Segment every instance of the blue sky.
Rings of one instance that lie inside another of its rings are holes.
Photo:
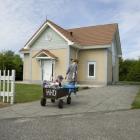
[[[140,16],[140,0],[28,0],[24,1],[20,0],[1,0],[0,3],[0,50],[12,50],[18,52],[20,48],[22,48],[27,41],[32,35],[40,26],[45,20],[47,15],[48,18],[62,27],[66,28],[70,28],[84,26],[112,23],[117,23],[119,24],[121,43],[122,47],[123,57],[124,58],[136,59],[140,57]]]

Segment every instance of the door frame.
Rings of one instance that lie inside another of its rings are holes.
[[[44,62],[42,61],[47,61],[47,60],[51,62],[52,66],[51,77],[51,81],[55,80],[53,79],[54,75],[55,67],[55,59],[40,59],[40,63],[41,71],[41,81],[43,81],[43,75],[44,77],[43,72],[43,64]]]

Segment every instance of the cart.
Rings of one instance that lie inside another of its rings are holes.
[[[66,97],[66,100],[67,104],[71,104],[71,93],[73,92],[77,93],[75,92],[78,91],[78,88],[74,86],[68,85],[66,87],[66,85],[62,87],[43,87],[43,97],[42,97],[40,102],[41,104],[41,106],[46,106],[46,103],[47,99],[50,99],[52,103],[55,103],[56,100],[58,100],[58,106],[59,108],[63,108],[64,101],[63,103],[63,101]]]

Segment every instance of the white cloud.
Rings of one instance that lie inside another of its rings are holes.
[[[117,15],[116,17],[117,21],[119,21],[120,28],[120,32],[122,45],[124,58],[139,58],[140,54],[140,36],[139,38],[140,27],[139,22],[140,24],[140,7],[139,2],[138,0],[128,1],[127,2],[124,0],[123,3],[121,1],[121,5],[122,3],[120,10]]]
[[[57,10],[59,9],[60,5],[64,3],[64,0],[59,1],[55,0],[51,1],[47,0],[42,0],[38,1],[32,0],[25,1],[17,0],[11,1],[13,0],[7,0],[3,1],[0,1],[0,46],[0,50],[4,50],[11,49],[17,52],[21,49],[29,38],[45,20],[46,16],[47,15],[51,15],[53,11],[53,16],[51,17],[55,17],[55,15],[59,14]]]
[[[72,28],[70,27],[86,26],[90,25],[110,23],[115,22],[119,23],[121,41],[122,43],[123,54],[125,58],[135,58],[139,56],[140,52],[140,43],[139,39],[140,25],[139,26],[140,20],[140,7],[139,0],[127,1],[129,0],[94,0],[96,1],[89,0],[85,1],[85,0],[45,0],[37,0],[39,1],[33,0],[24,1],[18,0],[5,0],[0,2],[0,50],[7,49],[11,49],[17,52],[21,48],[37,29],[44,21],[47,15],[49,19],[50,19],[57,23],[63,27]]]

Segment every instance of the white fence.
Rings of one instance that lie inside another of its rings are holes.
[[[14,103],[15,95],[15,70],[12,70],[12,71],[11,75],[9,70],[5,71],[6,70],[1,71],[0,69],[0,101],[2,100],[4,102],[10,102],[12,104]]]

